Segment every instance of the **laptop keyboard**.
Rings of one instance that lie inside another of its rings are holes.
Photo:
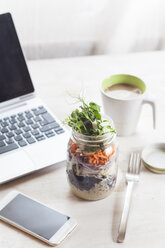
[[[11,151],[18,148],[27,146],[28,145],[53,137],[53,136],[63,134],[64,130],[56,121],[52,116],[43,106],[39,106],[39,107],[29,110],[7,117],[0,119],[0,154]]]

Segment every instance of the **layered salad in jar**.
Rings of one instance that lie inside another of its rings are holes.
[[[68,144],[67,159],[67,174],[69,183],[71,187],[72,192],[79,197],[84,199],[91,200],[96,200],[104,198],[110,194],[115,185],[116,181],[117,172],[116,157],[116,141],[115,143],[116,133],[111,120],[103,119],[100,113],[100,108],[97,104],[92,102],[88,104],[82,99],[80,98],[81,105],[80,108],[75,110],[71,114],[65,121],[68,125],[72,127],[72,135],[70,139]]]

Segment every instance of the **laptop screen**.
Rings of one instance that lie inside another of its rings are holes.
[[[34,90],[30,76],[27,67],[21,48],[13,22],[10,13],[0,15],[0,102],[6,101],[26,94],[33,92]]]

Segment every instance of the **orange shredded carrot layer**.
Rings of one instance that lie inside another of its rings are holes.
[[[88,156],[89,160],[89,163],[95,165],[95,166],[99,166],[105,164],[109,161],[110,157],[114,154],[115,151],[113,146],[113,148],[112,153],[108,155],[107,155],[105,151],[101,152],[103,151],[100,150]]]
[[[78,147],[79,147],[78,144],[74,143],[71,139],[70,144],[70,150],[72,154],[75,154]]]
[[[115,152],[115,145],[110,146],[112,147],[112,151],[111,153],[107,155],[105,151],[102,151],[100,150],[88,155],[83,155],[88,158],[89,164],[96,166],[100,166],[107,163],[109,161],[110,157],[112,157]],[[79,148],[78,144],[74,143],[71,139],[70,144],[70,150],[73,155],[79,154],[81,153],[77,152],[75,151]]]

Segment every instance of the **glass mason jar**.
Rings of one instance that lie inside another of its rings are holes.
[[[112,191],[115,185],[117,176],[117,165],[116,160],[117,156],[116,139],[116,134],[111,132],[105,134],[97,137],[93,136],[89,136],[81,134],[72,129],[72,135],[70,139],[68,144],[67,155],[67,170],[68,180],[71,187],[72,192],[77,196],[84,199],[89,200],[98,200],[107,197]]]

